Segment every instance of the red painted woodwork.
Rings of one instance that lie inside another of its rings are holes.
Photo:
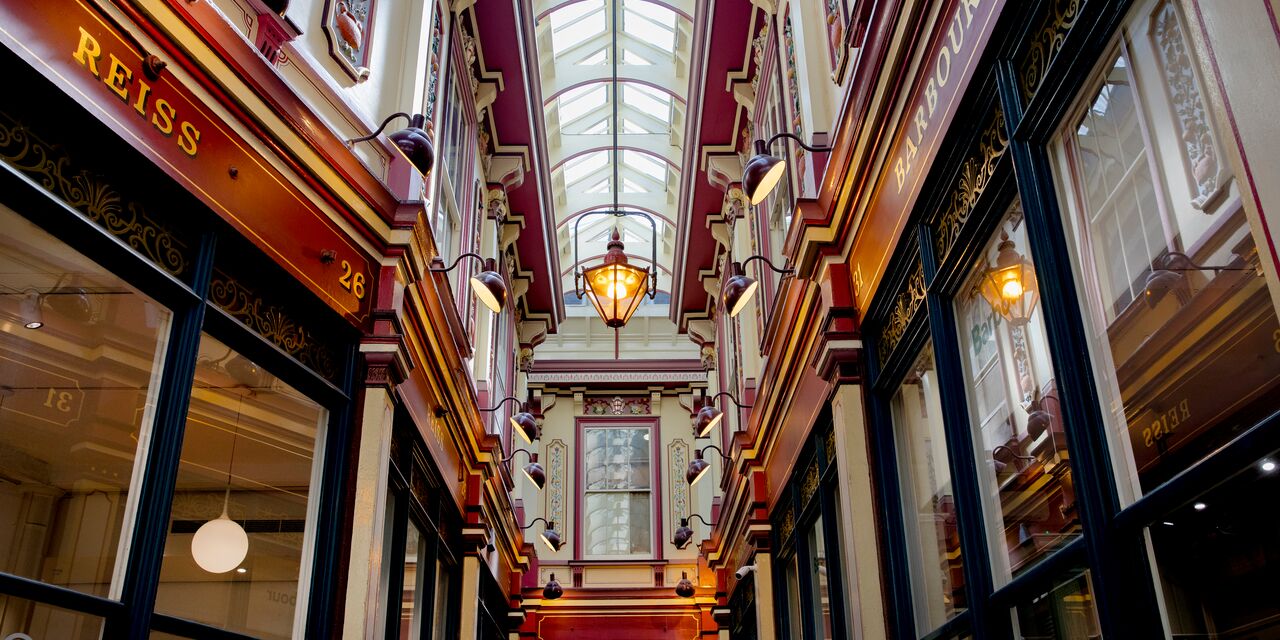
[[[0,40],[185,187],[338,312],[360,326],[367,320],[378,274],[376,261],[285,177],[256,152],[167,69],[154,78],[144,72],[144,53],[119,28],[82,0],[55,3],[0,3]],[[344,262],[361,275],[363,295],[358,297],[340,283]],[[333,251],[333,260],[320,259],[325,251]]]
[[[638,611],[630,614],[617,613],[605,615],[594,615],[582,612],[566,613],[545,613],[538,616],[536,637],[542,640],[615,640],[622,638],[629,640],[695,640],[701,636],[701,616],[695,609],[687,613],[662,613]]]

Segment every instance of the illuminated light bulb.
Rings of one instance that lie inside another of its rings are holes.
[[[1271,460],[1264,460],[1261,465],[1261,470],[1268,473],[1275,471],[1277,467],[1277,463]]]
[[[229,518],[224,510],[219,518],[208,521],[197,530],[191,541],[191,548],[193,559],[200,568],[210,573],[221,574],[236,568],[243,562],[247,554],[249,542],[246,532],[239,524]]]
[[[1018,279],[1014,278],[1008,280],[1003,283],[1001,291],[1002,296],[1007,299],[1018,299],[1024,292],[1024,288],[1021,282]]]

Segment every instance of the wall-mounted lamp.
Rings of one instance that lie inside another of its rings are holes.
[[[754,155],[745,166],[742,181],[743,188],[748,197],[750,204],[756,205],[763,201],[773,190],[786,172],[787,166],[782,159],[770,154],[769,147],[780,138],[791,138],[801,147],[811,152],[830,152],[832,147],[809,146],[800,138],[792,133],[782,132],[773,136],[767,141],[757,139],[754,143]]]
[[[518,449],[509,456],[500,461],[504,464],[511,461],[516,455],[523,452],[528,455],[529,460],[528,464],[523,467],[523,471],[532,483],[540,490],[545,487],[546,479],[545,471],[538,461],[538,454],[524,449]]]
[[[723,453],[721,449],[713,444],[695,451],[695,457],[688,465],[686,473],[686,480],[691,487],[702,478],[710,467],[710,465],[704,458],[704,452],[708,450],[714,450],[719,453],[726,467],[731,463],[731,459]]]
[[[685,598],[694,597],[695,589],[691,581],[687,577],[687,572],[682,571],[682,577],[675,587],[675,592],[678,597]]]
[[[1261,275],[1260,271],[1247,267],[1205,266],[1195,263],[1187,254],[1180,252],[1169,252],[1157,258],[1153,263],[1144,285],[1144,299],[1149,308],[1154,308],[1168,292],[1173,292],[1183,306],[1191,301],[1191,292],[1181,271],[1214,271],[1215,275],[1223,271],[1254,271]]]
[[[709,398],[702,397],[701,406],[693,418],[693,432],[695,438],[705,438],[723,418],[723,412],[715,406],[715,401],[722,396],[727,398],[740,409],[751,409],[753,405],[743,405],[732,395],[726,392],[721,392]]]
[[[392,133],[388,137],[415,167],[420,173],[429,174],[434,164],[434,151],[428,134],[423,128],[426,121],[425,115],[419,114],[410,115],[402,111],[389,116],[369,135],[351,139],[346,141],[348,146],[352,146],[356,143],[373,139],[380,134],[387,125],[395,118],[402,117],[409,119],[410,123],[408,127]]]
[[[541,541],[553,552],[558,552],[562,546],[562,542],[560,536],[554,529],[554,522],[549,521],[539,516],[528,524],[520,529],[525,531],[541,520],[545,525],[544,531],[540,535]]]
[[[689,525],[690,520],[696,518],[708,527],[714,527],[716,524],[708,522],[698,514],[693,514],[686,518],[682,518],[679,526],[674,533],[673,542],[677,549],[683,550],[689,545],[692,540],[694,533],[692,529]]]
[[[522,402],[514,396],[507,396],[490,408],[481,408],[480,412],[492,412],[498,410],[505,402],[512,401],[519,403],[519,411],[510,417],[509,421],[514,432],[520,435],[528,444],[539,438],[538,428],[535,416],[529,412],[528,402]]]
[[[563,589],[556,579],[553,572],[549,577],[549,581],[545,586],[543,592],[543,598],[549,600],[557,599],[563,595]]]
[[[39,329],[44,326],[43,313],[43,296],[33,289],[24,292],[20,304],[20,317],[24,327],[32,330]]]
[[[992,308],[1014,326],[1022,326],[1028,322],[1038,300],[1038,287],[1033,264],[1015,250],[1015,244],[1006,233],[1002,232],[995,264],[986,270],[980,286],[980,292]]]
[[[745,265],[756,260],[764,262],[771,270],[785,276],[794,274],[794,269],[777,267],[770,261],[761,255],[752,256],[741,262],[732,262],[729,268],[728,278],[721,293],[722,303],[724,308],[731,318],[739,314],[756,291],[759,283],[753,278],[746,275],[744,269]]]
[[[471,258],[481,261],[483,270],[469,279],[474,295],[488,308],[495,313],[500,313],[505,305],[507,294],[506,284],[502,277],[497,273],[496,261],[492,258],[484,258],[475,253],[466,253],[458,257],[449,267],[438,266],[444,263],[438,256],[433,259],[433,265],[427,271],[437,273],[445,273],[454,270],[463,258]]]

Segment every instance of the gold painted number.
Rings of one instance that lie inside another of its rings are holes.
[[[1280,329],[1278,329],[1273,332],[1274,348],[1277,353],[1280,353]]]
[[[340,263],[343,270],[343,275],[339,277],[339,284],[346,290],[354,294],[359,299],[363,299],[365,292],[365,277],[363,273],[359,272],[353,272],[352,266],[346,259]]]
[[[73,396],[70,392],[62,391],[58,391],[51,387],[48,391],[44,406],[68,414],[71,410],[71,404]]]

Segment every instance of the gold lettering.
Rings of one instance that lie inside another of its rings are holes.
[[[1190,419],[1191,415],[1189,409],[1189,400],[1184,398],[1179,404],[1177,408],[1181,413],[1182,420]]]
[[[931,117],[936,107],[938,94],[937,87],[933,78],[931,78],[926,85],[924,92],[930,115]]]
[[[948,30],[948,35],[952,53],[959,53],[964,41],[965,25],[961,24],[960,17],[958,13],[954,18]]]
[[[100,44],[82,27],[79,27],[80,39],[76,50],[73,54],[73,58],[88,69],[95,77],[99,77],[99,72],[97,66],[97,61],[101,54]]]
[[[155,112],[151,119],[151,123],[162,133],[169,136],[173,131],[173,119],[177,112],[173,108],[165,99],[157,99],[155,103]]]
[[[906,178],[906,168],[904,165],[904,161],[900,156],[896,161],[894,170],[895,174],[898,191],[901,192]]]
[[[126,85],[132,78],[132,72],[113,54],[109,54],[111,61],[107,75],[103,80],[122,100],[128,101],[128,89]]]
[[[178,143],[181,149],[189,156],[195,157],[198,151],[197,147],[201,134],[189,121],[183,121],[180,126],[181,132],[178,139]]]
[[[925,113],[925,105],[919,105],[915,113],[914,122],[916,126],[916,138],[921,142],[923,142],[924,133],[928,128],[929,123]]]
[[[139,114],[145,118],[146,114],[146,103],[149,95],[150,89],[149,85],[146,82],[139,80],[139,90],[137,98],[132,106]]]
[[[939,87],[945,87],[949,80],[950,75],[951,55],[950,50],[944,47],[939,54],[934,75]]]
[[[977,7],[981,2],[981,0],[961,0],[961,5],[965,12],[966,18],[965,25],[966,27],[971,23],[973,14],[973,9]]]
[[[1280,329],[1276,329],[1273,333],[1274,344],[1274,348],[1277,353],[1280,353]]]

